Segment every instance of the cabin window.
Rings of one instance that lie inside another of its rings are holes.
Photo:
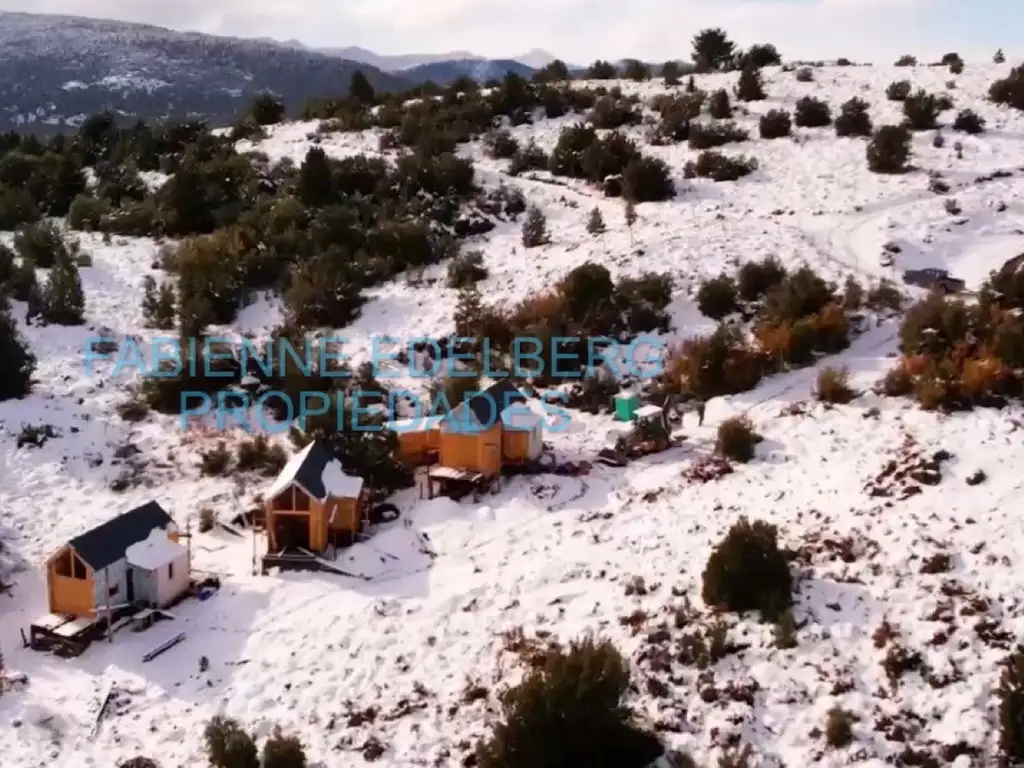
[[[60,554],[55,562],[54,568],[57,575],[78,580],[85,580],[87,577],[87,570],[83,563],[75,556],[72,550],[66,549]]]
[[[119,591],[119,585],[115,584],[108,588],[108,596],[113,597],[117,595]]]
[[[310,499],[308,495],[293,484],[273,499],[272,508],[277,511],[310,511]]]
[[[65,577],[73,578],[73,558],[70,550],[65,550],[58,555],[55,561],[54,566],[55,572],[59,575]]]
[[[168,565],[168,579],[173,579],[174,577],[174,564],[172,563]]]

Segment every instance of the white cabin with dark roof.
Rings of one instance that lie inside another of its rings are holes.
[[[122,514],[70,540],[49,558],[46,565],[49,610],[52,614],[94,618],[106,608],[133,605],[161,608],[172,603],[188,590],[190,568],[187,548],[178,543],[179,531],[170,515],[156,502],[150,502]]]

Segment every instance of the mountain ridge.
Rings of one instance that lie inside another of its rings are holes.
[[[0,82],[0,129],[34,129],[45,132],[76,126],[86,116],[109,110],[127,120],[193,117],[217,124],[230,124],[258,94],[269,92],[279,97],[292,114],[311,98],[345,95],[353,73],[361,70],[377,90],[403,90],[413,85],[406,79],[357,62],[259,40],[176,31],[157,26],[75,16],[0,12],[0,65],[7,76]]]
[[[511,61],[534,70],[540,69],[555,60],[555,56],[537,47],[517,56],[494,58],[488,57],[464,50],[458,50],[434,54],[419,53],[407,54],[381,54],[359,46],[310,48],[294,40],[289,40],[282,43],[288,45],[299,45],[306,49],[320,52],[369,65],[390,73],[403,74],[410,70],[432,65],[453,62],[491,62]]]
[[[509,70],[529,79],[537,68],[513,59],[490,60],[468,52],[449,54],[412,54],[405,56],[382,56],[363,48],[314,49],[297,41],[212,35],[191,31],[178,31],[155,25],[82,16],[0,11],[0,65],[7,76],[0,81],[0,129],[49,133],[74,129],[88,116],[109,110],[125,121],[195,118],[217,125],[231,125],[257,95],[269,92],[279,97],[293,116],[308,100],[345,95],[354,72],[362,71],[377,91],[402,91],[429,80],[444,86],[465,75],[482,82],[504,76]],[[538,63],[551,55],[536,49],[523,55]]]

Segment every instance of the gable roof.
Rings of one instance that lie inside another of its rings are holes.
[[[157,502],[149,502],[124,513],[72,539],[68,543],[85,563],[95,571],[101,570],[125,557],[127,548],[138,542],[146,540],[155,528],[165,529],[174,524],[173,519]]]
[[[295,483],[317,500],[323,501],[329,496],[344,498],[357,498],[362,490],[363,482],[362,478],[346,474],[341,463],[322,441],[314,440],[289,460],[266,494],[266,498],[270,499],[276,496],[290,484]]]
[[[444,417],[446,422],[450,420],[460,426],[484,426],[489,428],[499,422],[501,414],[513,404],[528,402],[526,396],[506,378],[499,380],[485,391],[478,393],[461,404]],[[467,408],[470,414],[468,420],[466,414]]]

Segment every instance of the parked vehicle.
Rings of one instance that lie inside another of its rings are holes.
[[[964,291],[967,286],[963,280],[953,277],[945,270],[937,268],[927,268],[916,270],[909,270],[904,272],[903,279],[905,283],[918,287],[947,294],[955,294]]]

